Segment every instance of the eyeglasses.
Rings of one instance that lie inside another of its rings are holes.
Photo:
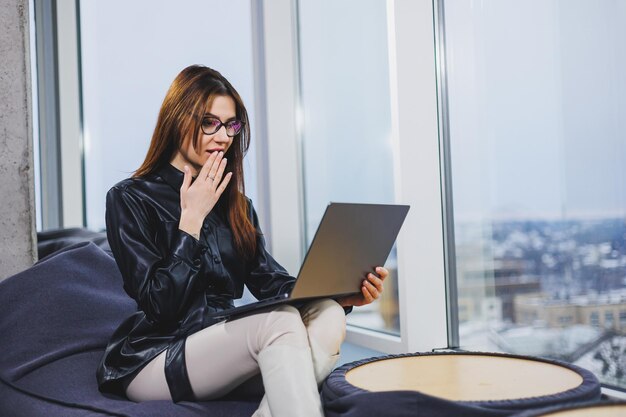
[[[228,137],[233,137],[239,133],[244,126],[244,122],[239,120],[231,120],[223,124],[218,118],[212,117],[203,117],[201,125],[201,128],[204,134],[209,135],[215,134],[223,126],[225,127],[226,133]]]

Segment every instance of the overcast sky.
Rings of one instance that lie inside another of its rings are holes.
[[[455,210],[459,218],[490,217],[600,217],[626,214],[626,109],[626,47],[621,40],[626,39],[626,2],[550,1],[538,0],[523,2],[500,1],[471,2],[456,0],[446,2],[446,35],[451,129],[453,182]]]

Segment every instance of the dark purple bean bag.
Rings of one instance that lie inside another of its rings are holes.
[[[522,412],[510,417],[550,417],[562,412],[569,411],[573,412],[577,411],[587,410],[595,413],[592,415],[601,415],[600,413],[608,415],[616,415],[620,412],[620,415],[626,415],[626,401],[609,400],[605,400],[600,402],[595,402],[580,404],[570,404],[560,405],[542,409]]]
[[[84,416],[188,416],[249,417],[258,406],[259,397],[237,397],[209,402],[183,402],[176,404],[166,401],[134,403],[124,398],[100,393],[97,388],[95,371],[109,337],[120,323],[136,309],[135,302],[123,292],[121,276],[113,259],[94,243],[84,242],[62,249],[43,259],[31,268],[0,282],[0,415],[16,417],[55,416],[63,417]]]
[[[42,259],[55,252],[78,243],[88,242],[92,242],[112,256],[111,250],[107,239],[106,232],[96,232],[83,228],[62,228],[43,231],[37,233],[38,258]]]

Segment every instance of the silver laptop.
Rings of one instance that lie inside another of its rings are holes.
[[[252,312],[272,305],[286,303],[300,305],[312,299],[325,297],[334,298],[361,292],[360,288],[367,274],[377,266],[383,266],[390,252],[409,209],[409,205],[364,204],[352,203],[330,203],[327,207],[297,277],[295,285],[290,293],[240,306],[217,313],[216,317],[231,317]]]

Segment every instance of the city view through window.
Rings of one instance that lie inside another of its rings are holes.
[[[626,16],[625,2],[571,0],[475,2],[445,0],[445,46],[454,223],[460,347],[473,350],[498,351],[560,359],[589,369],[605,384],[626,390],[626,136],[626,80],[626,47],[618,39],[626,38],[626,27],[620,23]]]
[[[555,221],[503,221],[492,224],[487,236],[479,236],[486,231],[469,225],[458,225],[457,251],[460,335],[462,347],[534,355],[558,359],[577,364],[592,371],[606,384],[624,387],[626,376],[626,219],[611,219]],[[489,262],[475,261],[488,258]]]

